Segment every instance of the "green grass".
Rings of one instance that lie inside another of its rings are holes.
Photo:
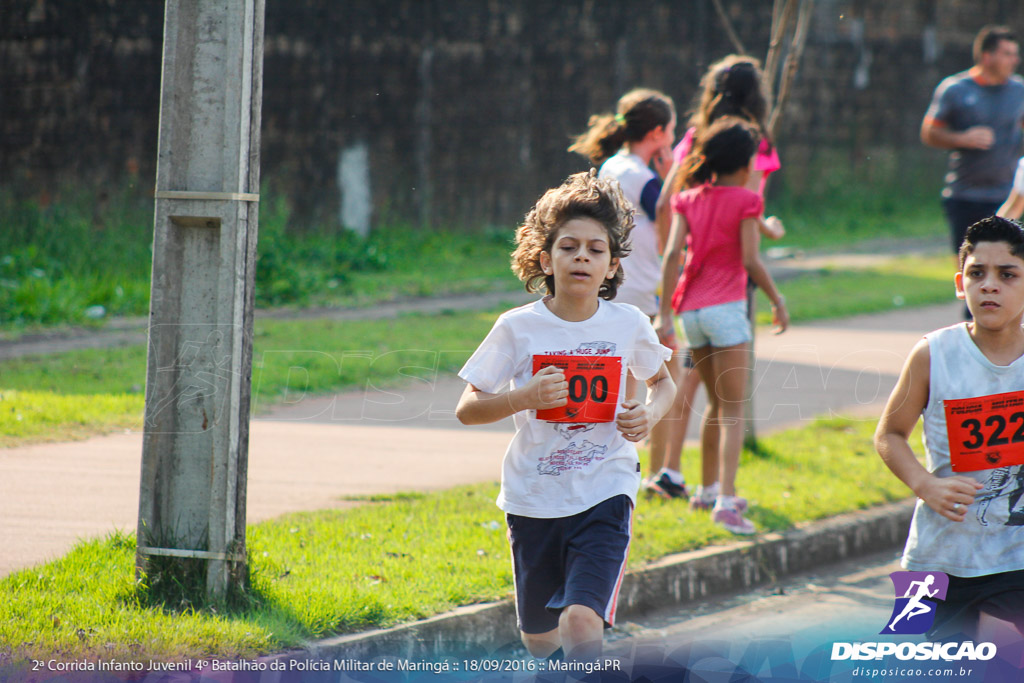
[[[752,504],[748,516],[762,530],[782,530],[801,522],[818,519],[906,497],[910,492],[884,466],[873,448],[872,437],[877,420],[819,419],[808,426],[758,438],[758,454],[744,450],[737,480],[738,489]],[[708,543],[729,540],[731,536],[710,522],[710,518],[683,510],[678,503],[655,499],[638,506],[635,527],[636,540],[631,547],[631,558],[643,563],[677,551],[697,548]],[[684,475],[689,482],[700,481],[700,452],[695,449],[686,449],[682,459]],[[910,443],[920,443],[919,434]]]
[[[814,149],[812,159],[785,158],[779,181],[770,179],[765,212],[780,216],[786,227],[787,235],[773,246],[847,251],[859,243],[923,239],[946,245],[948,241],[948,228],[941,209],[940,192],[945,164],[940,153],[925,148],[918,151],[904,150],[897,154],[890,150],[869,151],[866,158],[852,158],[847,150]]]
[[[488,332],[499,312],[491,311],[450,312],[433,315],[406,315],[390,320],[368,321],[307,320],[303,321],[261,321],[256,324],[253,381],[254,405],[257,410],[276,401],[294,402],[306,395],[316,395],[346,387],[360,387],[371,381],[377,386],[407,383],[413,378],[433,383],[438,372],[457,371]]]
[[[103,305],[106,315],[129,315],[144,312],[148,306],[152,232],[152,200],[146,205],[130,180],[114,188],[87,189],[66,187],[53,197],[48,190],[34,196],[20,188],[4,187],[0,192],[0,330],[28,324],[47,325],[90,322],[89,307]]]
[[[183,611],[153,601],[144,585],[133,582],[133,538],[116,534],[105,540],[83,542],[59,561],[13,574],[0,581],[0,602],[9,618],[0,621],[0,643],[9,643],[14,660],[43,656],[161,658],[248,656],[298,645],[307,639],[389,625],[428,616],[457,606],[508,597],[512,589],[503,515],[493,504],[498,486],[487,484],[428,494],[401,494],[347,510],[293,514],[248,527],[251,590],[245,602],[231,609]],[[871,447],[872,422],[834,419],[761,439],[762,455],[744,453],[737,484],[751,502],[751,517],[762,531],[788,529],[795,524],[906,497],[907,491],[886,469]],[[708,514],[693,512],[679,501],[639,500],[629,566],[634,569],[668,554],[734,539],[711,523]],[[698,478],[699,455],[688,451],[683,459],[688,478]]]
[[[103,349],[90,349],[61,354],[17,358],[0,363],[0,448],[42,441],[62,441],[129,428],[141,429],[144,400],[146,349],[142,345]]]
[[[109,192],[64,187],[53,197],[32,197],[9,187],[0,189],[0,330],[7,333],[64,325],[98,325],[111,316],[145,315],[148,311],[152,255],[153,201],[128,182]],[[471,233],[446,230],[423,230],[407,225],[383,225],[363,239],[350,231],[326,227],[302,231],[294,226],[288,201],[265,188],[261,205],[256,276],[256,304],[260,307],[336,305],[365,305],[398,297],[516,288],[516,283],[508,274],[512,229]]]
[[[118,427],[137,426],[143,403],[142,395],[122,394],[96,394],[62,395],[48,392],[3,390],[0,394],[0,448],[25,442],[64,441],[90,436],[100,431],[109,431]]]
[[[812,320],[841,317],[901,308],[910,308],[953,301],[955,295],[953,262],[949,254],[930,256],[910,256],[881,261],[875,266],[860,270],[845,270],[833,268],[813,272],[776,283],[784,296],[794,324]],[[760,289],[757,295],[757,323],[767,325],[771,322],[770,304]]]
[[[265,651],[275,645],[270,629],[264,627],[256,617],[252,623],[236,616],[196,611],[177,611],[157,606],[145,606],[140,599],[141,590],[134,580],[134,537],[115,533],[107,538],[80,542],[69,554],[49,564],[13,574],[2,580],[6,618],[0,621],[0,647],[0,654],[5,649],[17,659],[61,657],[68,659],[87,653],[95,658],[114,659],[170,659],[179,651],[184,655],[209,651],[212,644],[226,655]]]

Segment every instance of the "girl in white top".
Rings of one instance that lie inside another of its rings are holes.
[[[633,208],[635,226],[631,234],[632,251],[621,263],[625,278],[618,291],[615,302],[633,304],[652,319],[657,315],[661,267],[660,255],[668,236],[667,229],[660,231],[655,221],[656,208],[662,187],[662,180],[672,165],[672,147],[675,133],[676,113],[672,99],[664,93],[649,89],[636,89],[625,94],[618,101],[615,113],[598,114],[590,118],[587,131],[578,136],[569,150],[585,156],[599,171],[599,177],[617,180]],[[653,430],[650,439],[650,477],[645,485],[646,491],[665,497],[688,497],[680,466],[681,448],[669,449],[669,433],[689,408],[679,396],[668,417]],[[688,371],[681,356],[676,356],[667,364],[677,387]],[[635,396],[640,386],[630,377],[627,381],[627,395]]]
[[[671,167],[676,115],[672,99],[656,90],[638,89],[621,96],[617,106],[617,113],[591,116],[587,132],[579,136],[569,149],[588,158],[599,171],[599,177],[618,181],[626,198],[634,209],[634,228],[631,234],[632,252],[621,260],[625,278],[616,297],[617,302],[634,304],[651,318],[658,313],[657,296],[660,274],[660,251],[668,235],[656,234],[655,210],[662,186],[661,180]]]

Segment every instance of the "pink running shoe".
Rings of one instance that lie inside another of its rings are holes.
[[[756,529],[752,522],[746,519],[739,510],[733,509],[720,508],[713,511],[712,516],[712,521],[727,530],[735,534],[744,535],[751,535],[756,533]]]

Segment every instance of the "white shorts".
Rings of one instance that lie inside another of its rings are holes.
[[[708,346],[723,348],[750,342],[752,338],[751,326],[747,316],[747,304],[746,299],[683,312],[680,316],[685,334],[687,346],[691,349],[698,349]]]

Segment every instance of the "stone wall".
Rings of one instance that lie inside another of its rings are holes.
[[[476,227],[514,223],[542,191],[587,163],[566,151],[571,135],[582,131],[590,114],[610,109],[623,91],[641,85],[666,90],[685,113],[706,65],[732,51],[710,0],[652,0],[641,5],[621,0],[379,0],[267,0],[263,126],[263,177],[273,190],[287,195],[304,220],[357,226],[388,222]],[[140,187],[151,183],[156,145],[163,10],[158,0],[5,0],[0,35],[0,183],[35,189],[62,181],[114,179],[137,173]],[[942,76],[970,66],[970,41],[981,24],[996,20],[1024,30],[1024,3],[1013,0],[818,0],[811,35],[779,142],[785,168],[778,181],[800,188],[821,149],[841,150],[854,166],[920,149],[917,129],[931,92]],[[749,53],[764,56],[772,4],[767,0],[723,0]]]

